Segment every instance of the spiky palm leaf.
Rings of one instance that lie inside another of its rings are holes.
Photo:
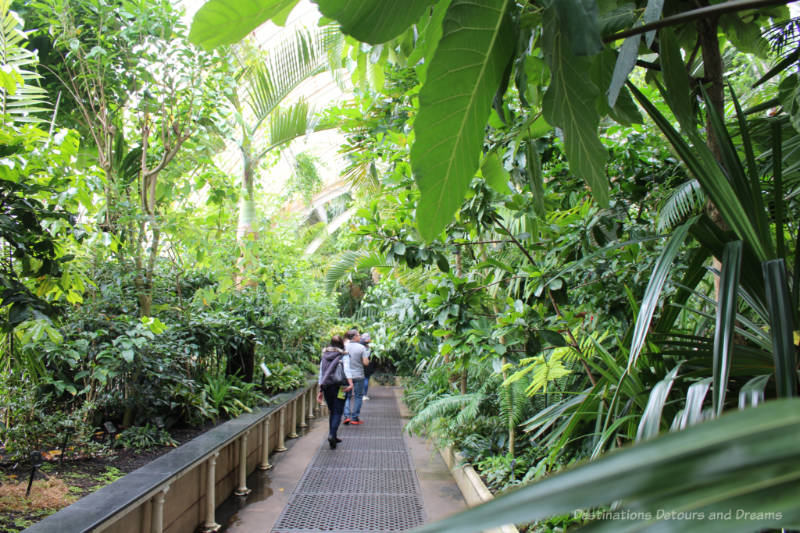
[[[383,254],[366,250],[346,250],[334,259],[326,271],[324,285],[325,289],[329,292],[333,291],[338,283],[356,271],[361,268],[375,268],[388,266],[386,258]]]
[[[659,213],[657,224],[657,230],[660,234],[671,230],[689,216],[698,213],[707,200],[698,181],[694,179],[682,184],[675,188],[664,204]]]
[[[267,144],[263,151],[257,157],[258,160],[265,154],[272,149],[286,144],[308,133],[313,127],[315,122],[314,119],[315,113],[306,100],[301,99],[293,105],[275,108],[269,118],[269,132],[267,136]]]
[[[0,119],[4,124],[8,116],[14,121],[34,123],[43,122],[36,114],[48,111],[46,106],[47,92],[37,85],[40,76],[36,72],[28,69],[38,64],[38,57],[35,53],[25,48],[27,36],[23,29],[23,23],[16,13],[10,10],[10,0],[0,0]]]
[[[304,81],[324,71],[329,63],[328,51],[337,45],[342,38],[341,33],[331,26],[312,31],[302,28],[297,30],[292,37],[284,40],[271,50],[267,59],[253,64],[245,70],[242,80],[246,85],[246,99],[247,105],[255,120],[251,127],[251,134],[258,130],[261,125],[291,93]]]

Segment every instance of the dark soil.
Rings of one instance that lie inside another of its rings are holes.
[[[114,450],[111,454],[98,457],[88,457],[64,461],[62,465],[56,460],[44,463],[40,472],[36,474],[36,479],[55,476],[68,485],[70,493],[76,497],[80,498],[96,490],[137,469],[158,457],[175,448],[163,446],[141,451],[128,449]],[[5,511],[0,514],[0,533],[19,532],[56,511],[31,509],[25,512]],[[0,483],[27,483],[30,472],[30,464],[8,463],[0,465]],[[202,428],[188,428],[174,429],[170,431],[172,438],[180,444],[186,443],[214,426],[210,425]]]

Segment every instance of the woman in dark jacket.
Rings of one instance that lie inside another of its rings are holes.
[[[341,421],[345,403],[344,394],[339,395],[341,384],[323,385],[323,382],[334,369],[329,367],[338,357],[342,359],[344,371],[347,378],[348,385],[341,392],[347,392],[353,389],[353,383],[349,365],[349,356],[344,349],[344,344],[341,336],[335,335],[331,338],[330,345],[324,348],[321,357],[319,379],[320,389],[317,400],[321,404],[324,399],[329,411],[329,430],[328,441],[331,449],[335,449],[337,444],[342,441],[336,436]]]

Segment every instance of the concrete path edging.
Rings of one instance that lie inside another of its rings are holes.
[[[463,457],[460,453],[455,451],[450,447],[437,447],[445,463],[449,469],[468,505],[472,507],[491,500],[495,497],[489,490],[471,464],[465,461]],[[487,533],[519,533],[517,528],[513,525],[506,525],[499,528],[487,530]]]

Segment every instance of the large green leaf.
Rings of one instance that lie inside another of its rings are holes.
[[[791,307],[785,263],[782,258],[763,262],[763,268],[766,292],[766,297],[770,319],[770,326],[775,364],[775,372],[778,396],[783,397],[797,396],[797,360],[793,338],[793,312]]]
[[[611,453],[593,462],[567,470],[440,521],[420,527],[414,533],[459,533],[476,532],[506,524],[528,522],[581,509],[591,509],[618,501],[617,513],[609,513],[610,520],[590,525],[586,531],[723,531],[727,533],[747,533],[765,528],[787,526],[800,521],[800,482],[800,449],[795,445],[800,436],[800,399],[772,401],[759,407],[738,412]],[[693,520],[676,521],[673,512],[696,513]],[[729,520],[718,514],[716,520],[709,517],[711,512],[725,513],[730,510],[733,515]],[[735,513],[750,513],[745,521]]]
[[[467,188],[477,169],[484,135],[484,129],[493,99],[514,49],[515,40],[509,14],[510,0],[456,0],[451,4],[444,21],[443,35],[428,68],[427,80],[419,95],[419,111],[414,127],[416,139],[411,150],[411,160],[415,178],[422,194],[417,211],[417,221],[422,237],[430,240],[444,228],[460,205]]]
[[[559,25],[565,36],[566,40],[570,45],[572,53],[576,55],[590,55],[598,53],[603,50],[602,38],[600,32],[597,2],[591,0],[561,0],[553,4],[557,13],[560,24]]]
[[[652,438],[658,435],[661,425],[661,415],[668,396],[678,372],[681,364],[677,364],[665,377],[654,386],[649,396],[647,405],[641,417],[637,431],[636,440],[644,440]]]
[[[666,246],[658,258],[647,286],[633,332],[629,356],[628,369],[633,368],[643,347],[656,307],[661,296],[661,291],[673,268],[673,263],[687,235],[690,228],[695,222],[698,217],[694,217],[676,229]]]
[[[264,22],[287,12],[296,4],[299,0],[209,0],[196,12],[191,26],[189,38],[192,43],[199,45],[206,49],[212,49],[223,45],[236,43]]]
[[[714,343],[713,374],[714,383],[713,392],[713,403],[715,412],[718,417],[723,411],[730,368],[737,306],[737,295],[739,287],[739,276],[742,259],[743,241],[735,241],[725,244],[722,261],[722,270],[720,274]]]
[[[664,96],[684,131],[694,131],[696,127],[692,102],[692,94],[689,83],[689,76],[683,61],[679,45],[672,30],[665,28],[660,31],[660,60],[666,89]]]
[[[588,183],[597,202],[602,206],[608,206],[608,182],[605,172],[605,162],[609,154],[599,139],[597,130],[599,122],[599,115],[594,104],[600,94],[599,88],[588,79],[592,62],[588,57],[574,55],[565,34],[560,25],[553,8],[545,10],[543,49],[551,71],[551,83],[543,99],[543,112],[547,122],[560,128],[564,133],[566,153],[571,171]]]
[[[545,215],[544,193],[544,181],[541,160],[536,146],[533,140],[529,139],[527,143],[526,158],[527,167],[533,201],[534,209],[537,215],[544,219]]]
[[[343,32],[363,42],[377,44],[385,42],[399,35],[420,18],[426,8],[439,0],[314,0],[318,5],[321,13],[327,17],[336,20],[340,25]]]

